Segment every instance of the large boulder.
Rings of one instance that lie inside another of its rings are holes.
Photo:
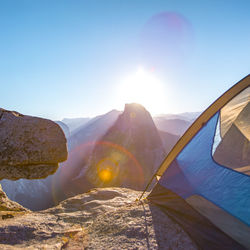
[[[17,112],[0,109],[0,180],[5,179],[16,180],[22,178],[31,179],[44,178],[53,173],[57,170],[59,162],[64,162],[67,158],[67,154],[66,139],[62,130],[57,124],[49,120],[25,115],[23,115]]]

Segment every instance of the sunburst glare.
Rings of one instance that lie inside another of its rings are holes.
[[[126,103],[130,103],[135,102],[140,104],[147,108],[151,113],[155,114],[159,113],[163,110],[166,110],[166,91],[162,82],[155,76],[154,72],[150,72],[145,70],[144,68],[140,67],[135,73],[123,79],[118,87],[117,92],[118,103],[122,106]]]

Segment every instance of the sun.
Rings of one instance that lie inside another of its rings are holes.
[[[135,73],[123,79],[121,83],[118,88],[118,93],[117,97],[119,98],[119,102],[122,106],[126,103],[138,103],[142,105],[149,111],[154,114],[159,114],[162,110],[166,110],[166,92],[163,85],[159,79],[155,76],[153,72],[149,72],[145,71],[141,66]]]

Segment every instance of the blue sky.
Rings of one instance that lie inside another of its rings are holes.
[[[135,74],[140,66],[159,80],[164,87],[160,96],[155,92],[147,103],[147,108],[158,99],[164,99],[163,104],[153,113],[176,113],[188,111],[199,111],[204,109],[233,84],[250,73],[250,1],[221,1],[182,1],[114,0],[69,1],[23,0],[0,1],[0,82],[1,90],[0,107],[31,115],[57,119],[65,117],[80,117],[93,116],[107,112],[113,109],[122,109],[128,93],[116,91],[124,80]],[[169,15],[179,22],[177,26],[168,27]],[[163,19],[157,17],[163,15]]]

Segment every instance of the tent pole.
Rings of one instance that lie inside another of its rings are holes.
[[[141,195],[138,200],[142,200],[140,199],[142,198],[144,194],[147,190],[151,184],[156,175],[154,174],[148,183],[146,187]]]

